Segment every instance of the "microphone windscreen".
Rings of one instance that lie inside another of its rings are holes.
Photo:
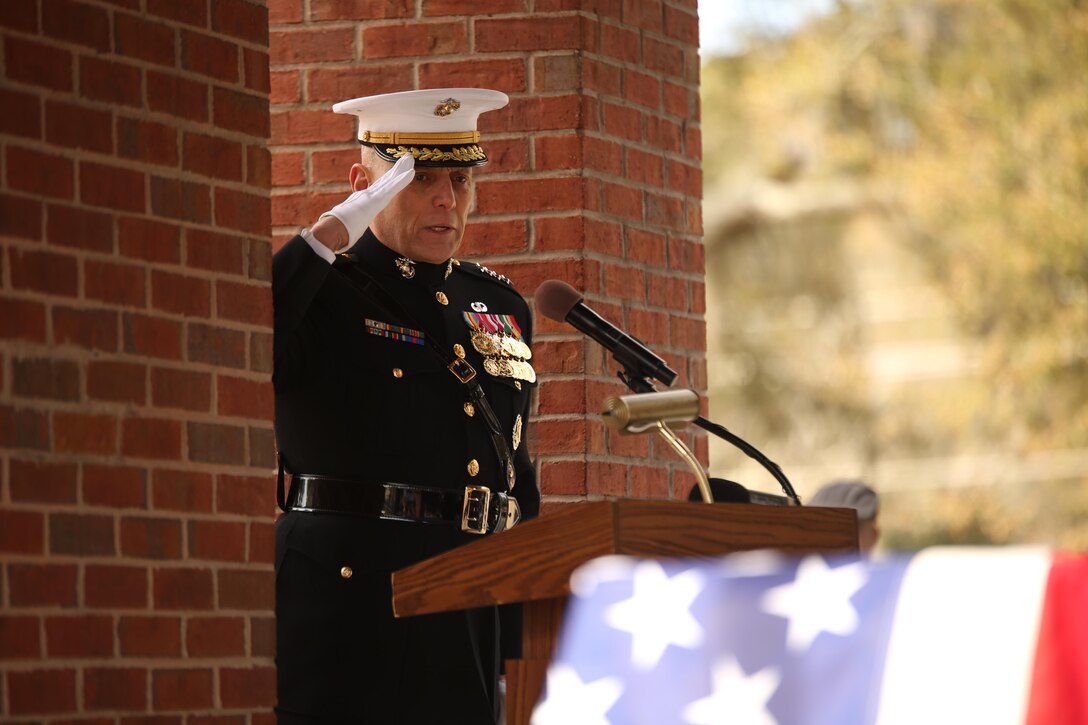
[[[750,493],[743,485],[730,480],[718,478],[709,478],[712,497],[715,502],[750,503]],[[698,484],[694,484],[688,496],[689,501],[698,502],[703,500]]]
[[[582,300],[583,296],[567,283],[559,280],[548,280],[540,284],[534,294],[535,301],[537,310],[547,318],[563,323],[573,307]]]

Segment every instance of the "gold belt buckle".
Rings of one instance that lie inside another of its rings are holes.
[[[477,534],[487,534],[487,520],[491,497],[491,491],[487,487],[471,485],[465,487],[465,491],[461,521],[461,530],[468,533]]]
[[[462,384],[466,384],[476,376],[476,371],[467,361],[458,358],[451,362],[447,367]]]

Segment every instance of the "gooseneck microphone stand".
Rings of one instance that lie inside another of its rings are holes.
[[[788,479],[779,466],[751,444],[722,426],[701,416],[697,416],[693,422],[699,427],[733,445],[762,466],[774,477],[787,497],[797,506],[801,506],[802,502]],[[620,360],[623,369],[617,373],[620,379],[633,393],[644,393],[657,392],[650,378],[632,371],[632,366]]]

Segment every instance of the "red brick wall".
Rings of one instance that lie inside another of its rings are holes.
[[[98,722],[142,722],[153,712],[160,723],[266,721],[273,700],[272,513],[271,347],[267,15],[263,2],[245,0],[5,0],[0,3],[0,530],[0,721],[54,722],[92,714]]]
[[[591,305],[660,352],[681,375],[676,384],[705,391],[706,383],[696,0],[484,0],[468,3],[445,0],[269,0],[272,103],[272,222],[277,241],[290,236],[347,195],[347,169],[358,157],[352,117],[331,114],[331,103],[352,97],[415,88],[482,85],[509,93],[511,106],[480,118],[491,163],[477,179],[477,206],[462,255],[486,258],[487,265],[509,276],[527,297],[546,279],[559,278],[585,291]],[[583,497],[631,495],[645,497],[685,496],[694,479],[662,440],[610,435],[599,421],[602,399],[623,392],[610,357],[575,331],[538,316],[534,364],[541,378],[532,445],[539,465],[546,506]],[[702,460],[708,460],[704,436],[693,441]]]

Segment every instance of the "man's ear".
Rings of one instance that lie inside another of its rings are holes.
[[[358,191],[367,188],[370,183],[368,178],[366,169],[359,162],[352,165],[349,174],[349,181],[352,191]]]

